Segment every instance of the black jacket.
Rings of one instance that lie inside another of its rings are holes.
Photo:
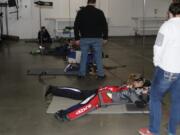
[[[98,9],[93,6],[89,5],[87,5],[87,6],[80,9],[77,14],[74,24],[74,28],[75,40],[79,40],[81,36],[81,38],[100,38],[107,39],[108,37],[108,27],[106,19],[104,14],[102,10]]]

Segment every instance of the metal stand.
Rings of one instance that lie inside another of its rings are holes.
[[[0,22],[1,32],[1,39],[15,40],[19,40],[19,37],[18,36],[10,35],[9,34],[8,19],[8,8],[9,4],[6,2],[4,3],[0,3],[1,11],[2,13],[2,8],[6,9],[4,11],[5,18],[5,22],[6,26],[5,25],[6,29],[6,35],[2,33],[4,33],[3,30],[4,30],[3,27],[3,14],[2,14]]]
[[[39,6],[39,18],[40,24],[39,22],[40,30],[41,32],[42,23],[42,19],[41,6]],[[40,41],[41,39],[40,43],[41,48],[42,46],[42,33],[40,33]]]
[[[143,0],[143,29],[142,33],[143,31],[142,44],[142,58],[143,56],[142,61],[142,74],[144,77],[144,71],[145,73],[144,68],[144,54],[145,40],[145,28],[144,30],[145,26],[145,14],[146,4],[146,0]]]
[[[71,27],[71,5],[70,0],[69,1],[69,27]],[[71,35],[71,29],[69,29],[69,38],[73,37]]]
[[[8,37],[9,33],[8,20],[8,10],[6,5],[5,10],[5,15],[6,19],[5,17],[6,21],[6,34]]]
[[[1,7],[0,16],[0,42],[2,39],[3,27],[3,23],[2,18],[3,16],[2,9]]]
[[[10,3],[8,3],[9,7],[17,7],[15,8],[18,10],[11,12],[8,13],[11,14],[16,13],[17,17],[17,20],[19,20],[19,1],[17,0],[15,0]]]
[[[6,27],[6,31],[7,37],[9,35],[8,22],[8,11],[7,6],[8,8],[8,3],[0,3],[1,10],[2,14],[0,17],[0,21],[1,33],[1,38],[2,40],[3,32],[3,13],[2,9],[4,6],[5,10],[5,19]]]
[[[51,2],[37,1],[33,3],[36,4],[39,8],[39,20],[40,30],[41,32],[42,24],[42,17],[41,8],[44,7],[52,7],[53,5],[53,3]],[[42,46],[42,33],[40,33],[40,38],[41,42],[40,40],[40,46]]]

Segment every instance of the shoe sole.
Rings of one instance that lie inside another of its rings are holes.
[[[59,114],[55,114],[54,116],[57,121],[64,122],[64,120],[57,115]]]
[[[145,134],[140,131],[137,132],[141,135],[148,135],[146,134]]]
[[[145,134],[139,131],[138,130],[139,135],[145,135]]]

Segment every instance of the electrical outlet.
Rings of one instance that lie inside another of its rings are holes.
[[[154,14],[156,15],[158,13],[158,9],[154,9]]]

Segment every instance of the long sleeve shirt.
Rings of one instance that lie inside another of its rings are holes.
[[[158,66],[164,70],[168,72],[175,73],[180,73],[180,60],[177,59],[180,58],[180,17],[174,17],[165,22],[161,27],[158,33],[154,47],[154,56],[153,61],[155,66]]]
[[[78,11],[77,15],[75,19],[74,26],[74,30],[75,40],[79,40],[81,38],[100,38],[107,39],[108,37],[108,25],[104,14],[102,10],[98,9],[91,5],[86,5],[88,6],[84,7]]]

